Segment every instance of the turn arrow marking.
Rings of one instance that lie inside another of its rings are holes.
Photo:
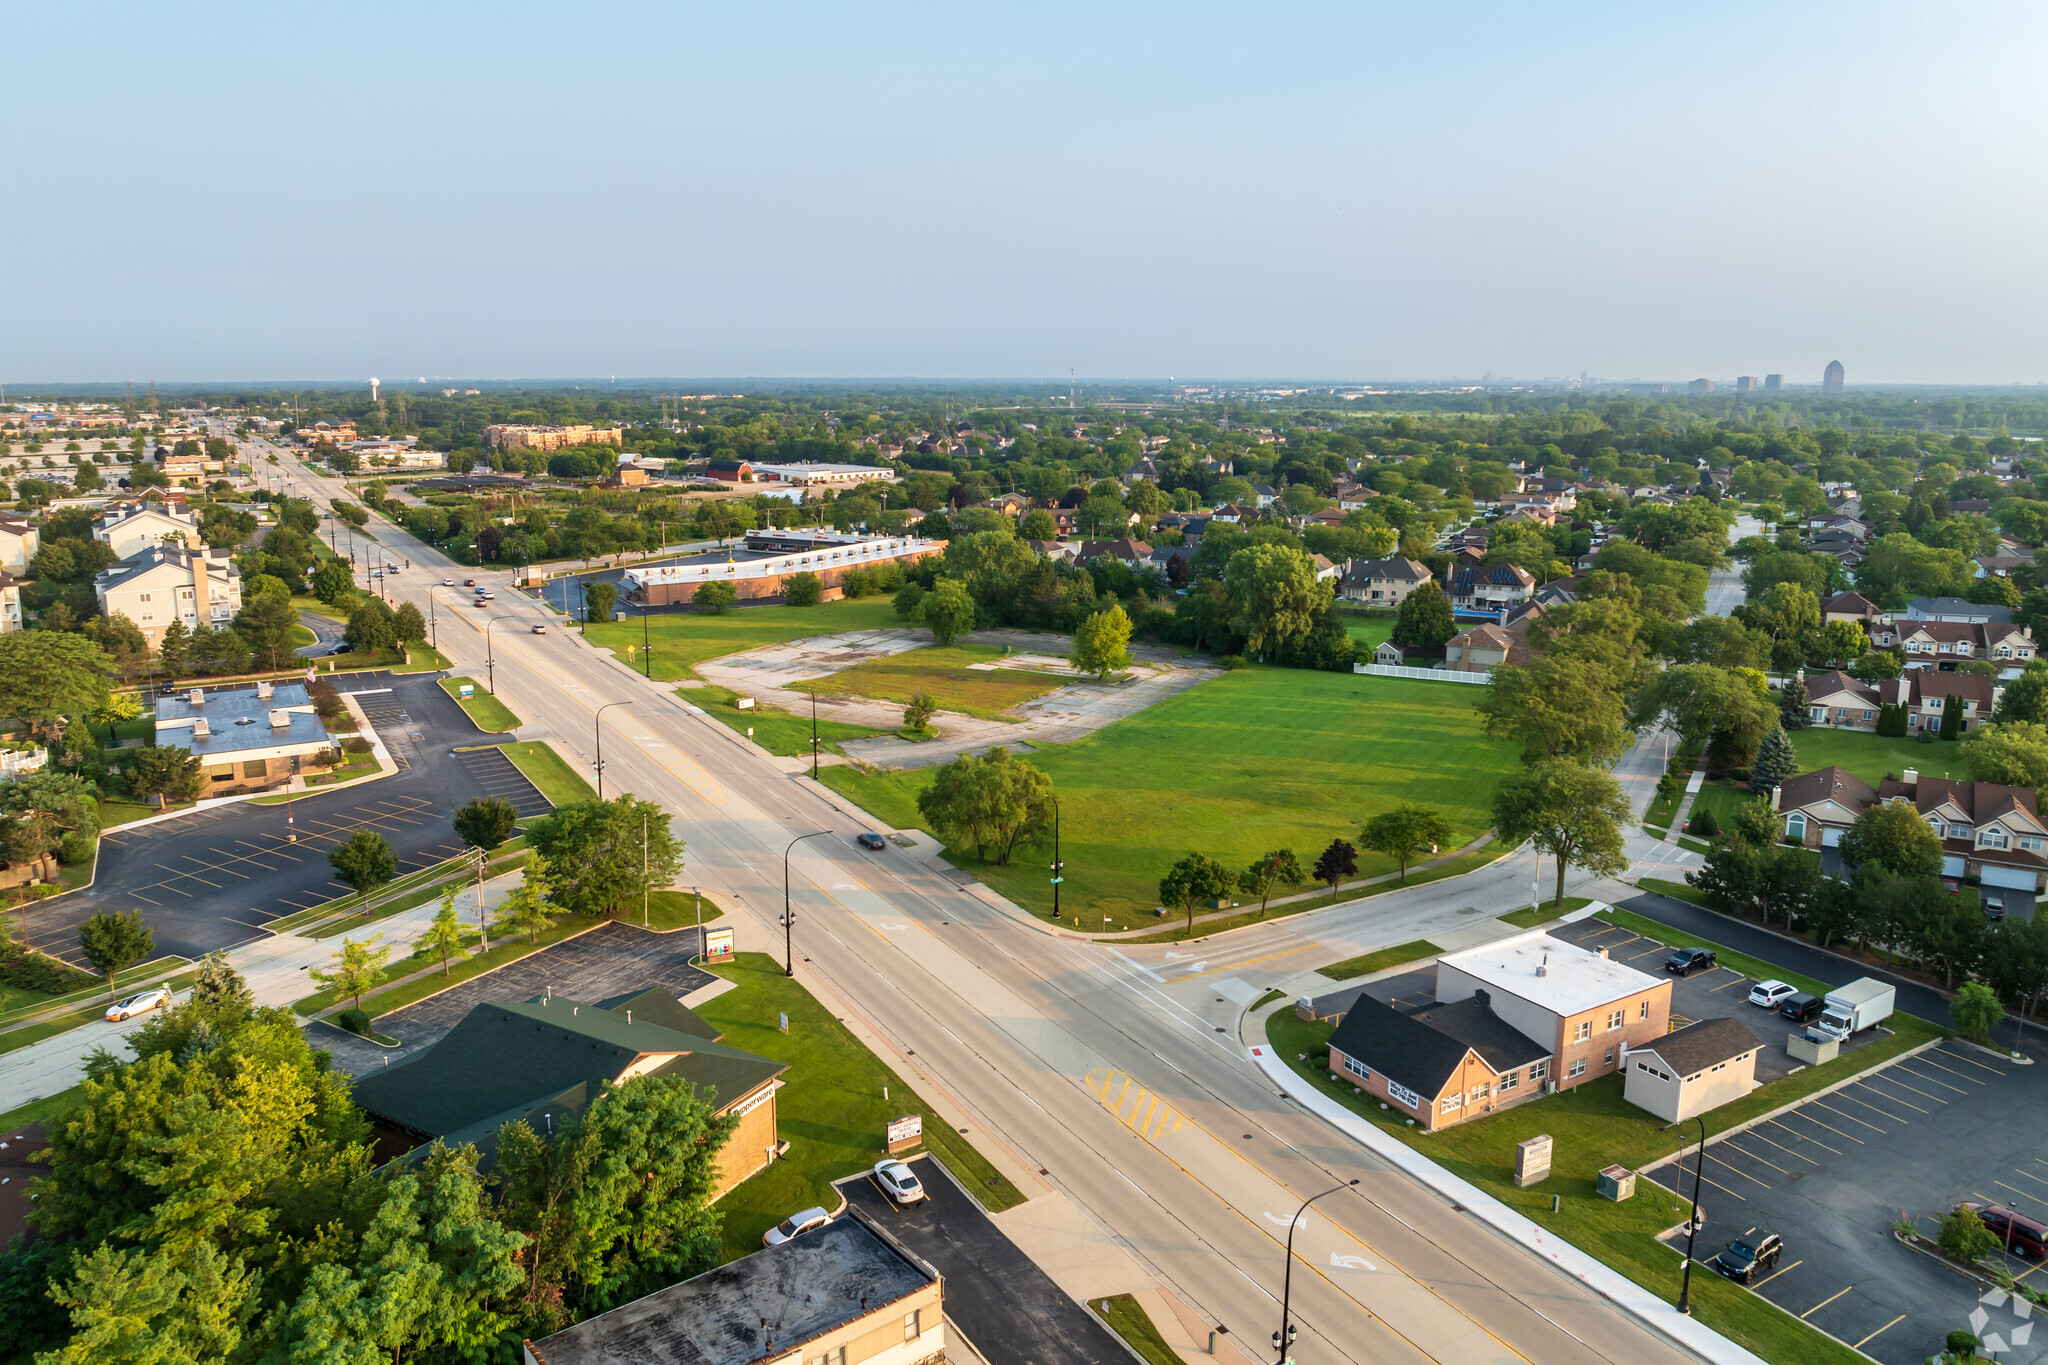
[[[1342,1255],[1332,1252],[1330,1263],[1332,1268],[1343,1269],[1361,1269],[1372,1271],[1376,1269],[1372,1264],[1363,1257],[1347,1255]]]

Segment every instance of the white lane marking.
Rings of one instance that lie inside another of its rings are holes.
[[[1283,1227],[1293,1226],[1306,1229],[1308,1221],[1305,1215],[1296,1220],[1291,1220],[1285,1217],[1267,1212],[1263,1216],[1269,1221]]]
[[[1343,1255],[1333,1252],[1330,1259],[1330,1266],[1335,1269],[1363,1269],[1369,1271],[1377,1270],[1366,1258],[1352,1255]]]

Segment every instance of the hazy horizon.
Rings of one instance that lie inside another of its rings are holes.
[[[765,383],[1029,382],[1138,383],[1132,377],[1322,376],[1321,383],[1477,383],[1483,375],[1669,383],[1775,372],[1808,387],[1838,358],[1852,387],[2025,385],[2048,380],[2048,277],[2032,238],[2045,192],[2029,174],[2048,140],[2033,90],[2048,14],[2011,4],[1940,14],[1903,6],[1726,6],[1707,15],[1596,4],[1563,14],[1508,7],[1042,7],[1016,12],[609,5],[582,9],[367,4],[345,16],[238,6],[44,8],[13,16],[16,51],[62,55],[19,64],[0,92],[19,182],[0,377],[10,388],[79,383],[280,384],[216,376],[303,373],[411,382],[421,375],[696,375]]]

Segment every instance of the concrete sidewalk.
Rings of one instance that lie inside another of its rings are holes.
[[[1763,1359],[1659,1299],[1620,1273],[1530,1220],[1314,1089],[1277,1055],[1268,1043],[1251,1045],[1250,1060],[1288,1096],[1407,1175],[1459,1205],[1648,1326],[1715,1365],[1768,1365]]]

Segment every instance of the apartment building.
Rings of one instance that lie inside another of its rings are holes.
[[[93,524],[93,537],[110,547],[118,559],[125,560],[153,547],[172,542],[194,550],[202,548],[203,542],[197,517],[187,508],[150,501],[144,503],[112,506]]]
[[[124,615],[140,629],[153,648],[173,620],[183,621],[189,630],[203,623],[219,630],[229,625],[241,607],[241,581],[226,548],[198,550],[160,544],[110,566],[96,576],[94,586],[100,609],[105,616]]]
[[[0,570],[19,576],[26,576],[28,563],[39,549],[39,532],[37,527],[26,519],[0,514]]]
[[[589,425],[565,426],[549,426],[514,424],[490,424],[485,429],[486,444],[495,449],[528,449],[550,452],[569,446],[596,444],[621,445],[621,432],[615,428],[600,428]]]

